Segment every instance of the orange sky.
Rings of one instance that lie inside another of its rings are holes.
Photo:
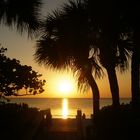
[[[20,60],[22,64],[32,65],[30,66],[32,66],[34,70],[38,71],[38,72],[43,74],[43,78],[47,80],[46,85],[45,89],[46,89],[45,93],[41,95],[37,95],[40,97],[60,97],[63,95],[59,94],[58,95],[56,84],[57,86],[57,81],[59,84],[59,80],[57,80],[65,77],[67,79],[66,77],[71,77],[72,79],[72,74],[69,75],[71,76],[66,76],[66,73],[64,73],[64,75],[54,71],[49,70],[49,69],[39,65],[36,63],[35,63],[33,55],[35,51],[35,47],[34,49],[35,44],[35,40],[31,40],[26,38],[26,35],[21,36],[18,34],[17,34],[15,30],[9,30],[9,28],[3,27],[4,28],[0,28],[0,32],[4,31],[5,34],[0,34],[0,42],[4,47],[8,48],[7,55],[8,56],[12,58],[15,58]],[[130,97],[130,87],[131,89],[130,82],[130,69],[124,73],[122,74],[118,72],[117,75],[120,88],[120,96],[123,97]],[[102,79],[98,79],[96,80],[98,84],[101,95],[101,97],[110,97],[110,93],[109,86],[108,82],[107,75]],[[76,91],[74,90],[70,96],[71,97],[92,97],[92,95],[88,90],[86,94],[80,93],[75,93]],[[56,88],[56,92],[55,90]]]
[[[90,89],[86,92],[85,93],[79,92],[77,92],[77,88],[75,79],[74,78],[70,72],[69,73],[65,72],[60,72],[60,73],[55,71],[47,70],[45,75],[43,76],[46,77],[47,82],[45,88],[46,90],[43,94],[39,95],[36,96],[40,97],[67,97],[74,98],[72,97],[81,98],[92,98],[92,93]],[[122,74],[121,73],[117,73],[119,85],[120,91],[120,97],[124,98],[129,97],[131,97],[130,92],[131,88],[130,90],[130,72],[129,70]],[[110,98],[111,96],[110,89],[108,81],[107,75],[105,75],[104,78],[100,79],[96,79],[97,85],[98,83],[101,98]],[[64,80],[66,81],[70,81],[73,89],[69,92],[64,92],[60,90],[59,89],[59,85],[60,87],[61,83],[65,85],[63,82]]]
[[[73,79],[73,77],[71,73],[62,72],[64,73],[59,73],[55,71],[52,71],[49,69],[42,67],[35,63],[33,55],[35,51],[35,47],[34,49],[35,44],[35,40],[28,39],[26,34],[21,35],[17,33],[15,29],[10,29],[6,27],[1,25],[0,28],[0,42],[4,48],[5,47],[8,48],[7,56],[12,57],[10,58],[15,58],[21,61],[22,64],[30,65],[32,66],[34,70],[38,71],[38,72],[43,74],[43,79],[47,79],[46,80],[45,92],[43,94],[35,96],[36,97],[75,97],[79,98],[80,97],[84,98],[88,98],[92,97],[90,90],[85,93],[77,93],[77,91],[76,86],[73,86],[73,88],[70,93],[65,94],[60,91],[59,92],[59,87],[58,85],[65,79],[67,82],[68,78],[72,83],[72,85],[77,82]],[[120,90],[120,96],[123,97],[128,97],[132,96],[130,94],[130,69],[123,74],[117,73]],[[109,86],[108,82],[107,75],[103,77],[105,78],[99,80],[99,79],[96,80],[100,91],[101,97],[107,97],[105,98],[111,97],[110,94]],[[48,0],[49,3],[48,4],[46,9],[51,10],[49,9],[53,9],[57,5],[61,3],[66,0]]]

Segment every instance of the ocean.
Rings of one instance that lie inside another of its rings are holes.
[[[12,98],[11,97],[10,102],[15,103],[25,103],[29,105],[29,107],[35,107],[39,109],[40,110],[51,109],[51,113],[53,118],[75,118],[76,114],[77,114],[77,110],[81,110],[86,116],[86,118],[90,118],[93,113],[93,100],[90,98]],[[100,99],[100,108],[101,108],[105,106],[110,105],[112,104],[112,100],[107,98],[102,98],[104,99]],[[124,98],[120,100],[120,102],[125,104],[130,102],[130,99]]]

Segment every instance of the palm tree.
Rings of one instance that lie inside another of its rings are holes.
[[[127,31],[130,35],[131,33],[131,48],[132,52],[131,69],[131,84],[132,100],[132,104],[134,108],[136,108],[140,106],[140,46],[139,39],[140,29],[139,22],[140,14],[139,5],[137,1],[128,1],[123,1],[122,6],[121,5],[120,10],[123,16],[124,28],[127,29],[126,33]],[[126,3],[126,2],[127,2],[127,6]]]
[[[28,31],[28,35],[34,35],[34,34],[37,28],[38,30],[39,24],[39,11],[41,4],[41,0],[8,0],[1,0],[0,3],[0,23],[4,23],[3,24],[11,27],[16,26],[17,30],[21,33],[26,30]]]
[[[135,30],[134,41],[135,45],[136,44],[133,49],[132,57],[131,70],[131,85],[132,87],[131,86],[132,98],[132,104],[134,108],[140,107],[140,51],[139,36],[140,32],[137,30]]]
[[[99,44],[106,44],[108,37],[110,41],[110,45],[107,46],[112,46],[117,52],[117,59],[115,58],[116,63],[117,61],[117,66],[120,63],[121,68],[127,68],[128,57],[131,56],[131,76],[132,102],[133,107],[136,108],[140,106],[140,79],[139,81],[140,73],[140,58],[139,35],[140,31],[139,24],[140,13],[139,9],[139,5],[137,1],[123,1],[119,0],[115,1],[114,0],[104,1],[100,0],[102,1],[97,0],[99,1],[89,1],[91,2],[89,5],[95,6],[91,8],[93,9],[92,13],[94,18],[94,22],[96,23],[92,24],[96,27],[96,31],[98,31],[98,38],[101,38],[99,39],[95,39],[97,43],[97,40],[100,41],[97,46],[101,46]],[[102,56],[101,62],[102,62],[104,66],[104,61],[106,61],[106,57],[104,57],[105,53],[102,49],[100,49]],[[111,49],[106,49],[108,50],[108,54],[106,56],[109,54],[109,50]],[[116,52],[112,55],[115,56]],[[112,61],[111,57],[107,57],[110,58]]]
[[[69,0],[69,3],[63,5],[62,9],[54,12],[48,16],[43,28],[42,27],[43,33],[43,34],[39,40],[37,42],[35,57],[38,63],[48,65],[54,68],[59,68],[64,67],[68,65],[72,68],[77,72],[78,70],[79,74],[79,80],[81,81],[87,82],[91,87],[93,95],[93,109],[95,115],[99,112],[99,90],[95,80],[92,74],[94,69],[97,75],[101,76],[101,74],[100,67],[96,64],[98,63],[95,58],[96,57],[90,57],[89,56],[90,47],[88,39],[88,22],[87,9],[86,11],[87,5],[87,1],[85,0],[80,0],[72,1],[74,0]],[[94,56],[98,53],[98,51],[94,51]],[[82,82],[80,83],[83,84]]]
[[[123,35],[121,29],[121,17],[119,11],[116,6],[116,1],[103,1],[97,0],[99,1],[89,1],[89,11],[91,26],[91,37],[93,41],[92,42],[98,47],[100,51],[99,58],[98,58],[103,67],[107,70],[108,77],[110,85],[111,92],[112,94],[113,106],[118,108],[120,103],[119,100],[119,89],[117,77],[116,73],[116,69],[117,67],[122,70],[124,70],[129,67],[128,66],[128,62],[130,54],[130,52],[124,47],[122,47],[122,41],[124,44]]]

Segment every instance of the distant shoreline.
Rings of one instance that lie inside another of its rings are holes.
[[[91,98],[72,98],[62,97],[64,98],[56,97],[51,97],[53,98],[49,97],[48,98],[46,97],[27,97],[23,96],[25,97],[20,96],[16,97],[18,96],[14,97],[6,97],[9,99],[22,99],[20,98],[27,99],[65,99],[63,98],[72,99],[93,99]],[[131,99],[131,97],[122,97],[119,99]],[[100,100],[105,99],[111,99],[113,98],[109,98],[103,97],[104,98],[100,98]]]
[[[67,112],[67,116],[72,115],[72,116],[74,115],[75,116],[78,109],[82,110],[83,114],[84,112],[88,118],[90,117],[93,112],[93,99],[91,98],[66,98],[68,99],[60,98],[27,98],[21,98],[15,97],[17,98],[8,98],[10,99],[10,103],[15,103],[20,104],[24,103],[28,104],[29,107],[34,107],[39,109],[40,110],[45,110],[49,108],[50,108],[53,116],[59,115],[62,116],[65,110]],[[112,104],[112,99],[110,98],[101,98],[100,101],[100,108],[107,106]],[[119,100],[121,104],[126,104],[130,103],[131,98],[123,98]]]

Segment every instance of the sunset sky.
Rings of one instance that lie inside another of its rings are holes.
[[[35,96],[38,97],[80,97],[85,97],[87,98],[92,97],[90,90],[85,93],[77,93],[76,81],[73,77],[72,72],[62,71],[55,71],[51,70],[46,67],[38,65],[34,60],[33,54],[35,53],[35,40],[28,39],[26,34],[21,35],[16,32],[16,29],[7,27],[1,25],[0,28],[0,43],[1,43],[3,47],[8,48],[6,55],[10,57],[11,58],[15,58],[19,60],[23,64],[29,65],[33,67],[34,70],[39,72],[43,74],[42,78],[46,80],[45,91],[43,94]],[[125,72],[126,73],[120,74],[122,73],[117,73],[120,91],[120,96],[123,97],[130,97],[130,88],[131,90],[130,81],[130,69]],[[110,95],[110,91],[107,76],[106,74],[103,79],[98,79],[96,80],[100,91],[101,97],[111,97]],[[43,10],[42,11],[43,15],[45,15],[52,10],[56,8],[59,8],[62,3],[67,1],[65,0],[44,0]]]

